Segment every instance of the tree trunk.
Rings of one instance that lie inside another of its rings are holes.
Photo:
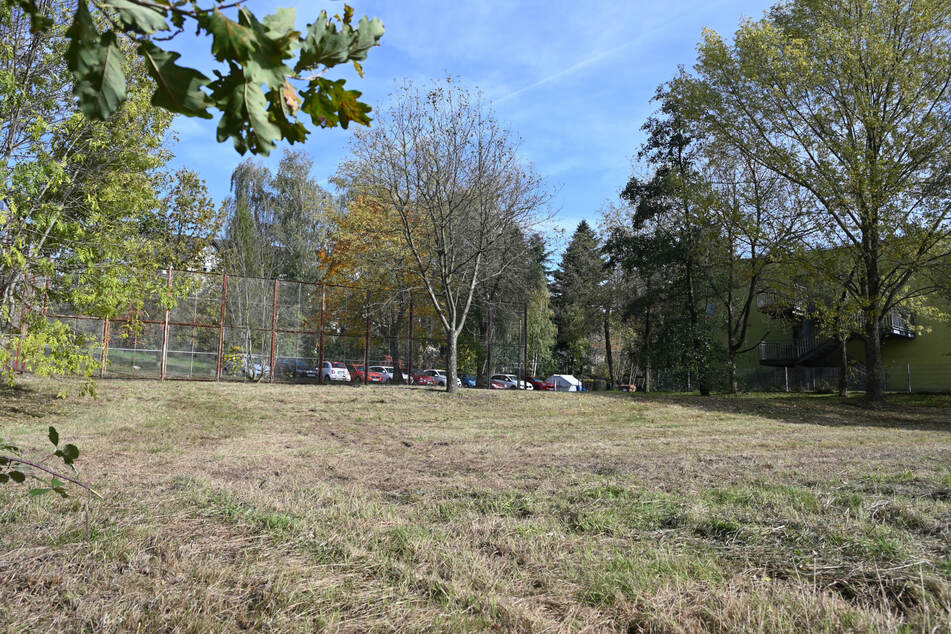
[[[709,369],[707,366],[707,356],[704,352],[698,359],[698,388],[701,396],[709,396],[711,393],[711,386],[709,373]],[[695,337],[695,344],[698,348],[702,345],[702,341],[699,337]]]
[[[446,392],[450,393],[454,393],[458,391],[457,380],[457,335],[454,329],[447,333],[447,337],[448,347],[447,346]]]
[[[847,337],[840,335],[839,337],[840,351],[840,357],[839,364],[840,374],[838,388],[838,395],[841,397],[848,397],[848,362],[847,341]]]
[[[487,345],[479,345],[477,348],[476,385],[479,387],[488,387],[488,365],[489,357]],[[478,329],[479,341],[487,344],[488,340],[488,322],[479,320]]]
[[[645,363],[645,380],[644,391],[649,394],[652,390],[651,371],[652,367],[651,346],[651,312],[649,308],[645,311],[644,334],[644,341],[643,352]]]
[[[610,310],[605,311],[604,320],[604,332],[606,351],[606,360],[609,374],[607,388],[609,390],[614,390],[614,371],[612,350],[610,328]]]
[[[494,373],[492,340],[493,334],[492,312],[491,307],[487,310],[486,333],[486,350],[484,382],[481,387],[490,387],[490,382],[488,377],[492,376]]]
[[[729,364],[730,380],[730,394],[738,394],[738,382],[735,352],[731,352]]]
[[[866,323],[866,367],[867,371],[866,378],[866,399],[873,401],[883,400],[884,396],[882,381],[881,331],[881,319],[877,314]]]

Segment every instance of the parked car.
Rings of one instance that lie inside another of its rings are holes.
[[[447,375],[445,370],[429,369],[423,371],[423,375],[432,377],[436,385],[445,387],[447,384]],[[462,385],[461,381],[457,376],[456,381],[458,387]]]
[[[305,359],[283,359],[278,362],[278,375],[287,378],[300,378],[315,379],[319,378],[319,373],[318,369],[314,367]]]
[[[322,373],[322,377],[324,381],[337,382],[350,382],[351,378],[350,374],[345,364],[338,362],[325,361],[323,364]]]
[[[348,367],[352,382],[357,383],[363,383],[365,371],[363,364],[353,364]],[[366,381],[370,383],[383,384],[383,375],[379,372],[373,371],[372,369],[368,372],[366,372]]]
[[[236,364],[242,375],[249,380],[256,382],[270,378],[270,365],[264,360],[257,355],[251,355],[245,354],[240,356]]]
[[[460,380],[463,387],[472,388],[476,387],[477,379],[476,375],[463,375]]]
[[[532,387],[536,390],[544,391],[548,391],[553,389],[553,385],[549,384],[543,378],[536,376],[531,376],[526,379]]]
[[[523,389],[530,390],[534,389],[531,383],[526,383],[525,381],[517,379],[516,375],[508,374],[497,374],[491,376],[491,380],[505,385],[509,389]]]
[[[434,377],[423,373],[416,374],[411,374],[411,383],[417,385],[424,385],[433,386],[437,385]]]
[[[491,389],[510,389],[508,385],[504,383],[494,380],[490,380],[489,385]]]
[[[395,370],[393,366],[382,366],[379,365],[375,366],[370,366],[370,371],[379,372],[383,377],[383,383],[388,383],[394,380],[396,376]],[[401,372],[402,376],[402,380],[404,383],[408,381],[408,376],[405,372]]]

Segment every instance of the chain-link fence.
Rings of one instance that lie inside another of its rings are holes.
[[[743,392],[805,392],[832,393],[838,390],[841,369],[833,367],[776,367],[762,366],[754,368],[741,368],[737,370],[738,389]],[[951,365],[906,364],[884,365],[881,378],[883,390],[887,392],[926,393],[951,393]],[[688,370],[673,368],[653,369],[636,374],[633,384],[617,386],[625,390],[668,392],[689,392],[698,390],[697,374]],[[850,367],[847,379],[848,389],[861,391],[866,389],[866,371],[860,364]],[[730,389],[730,376],[728,370],[714,368],[709,377],[712,391],[725,392]],[[602,377],[582,377],[583,390],[594,391],[607,389],[609,379]]]
[[[442,323],[426,295],[418,290],[392,290],[242,277],[225,274],[162,271],[160,284],[175,289],[177,298],[167,310],[156,296],[138,310],[122,318],[102,319],[85,315],[67,304],[45,307],[46,317],[64,322],[87,343],[89,355],[100,363],[99,376],[128,378],[308,382],[445,384],[446,338]],[[485,383],[494,372],[505,372],[524,377],[528,352],[524,324],[526,308],[505,301],[473,309],[465,332],[459,338],[459,373],[466,385]]]
[[[445,385],[446,336],[441,322],[424,290],[395,290],[253,278],[214,273],[162,271],[157,286],[174,290],[164,302],[158,293],[132,314],[116,319],[102,319],[83,314],[72,306],[46,302],[25,308],[66,323],[84,341],[101,377],[198,380],[364,383]],[[530,327],[528,307],[514,300],[474,304],[458,342],[458,371],[462,385],[491,387],[495,376],[502,381],[494,387],[525,385],[517,380],[551,373],[552,368],[539,365],[540,353],[529,340]],[[738,369],[737,380],[741,391],[835,391],[840,380],[837,367],[761,367]],[[621,369],[627,380],[578,375],[582,391],[613,389],[687,392],[698,389],[696,373],[680,368],[638,368],[630,358]],[[882,378],[884,390],[895,392],[951,392],[951,365],[930,366],[904,364],[885,366]],[[725,368],[714,368],[709,374],[713,391],[728,391],[731,376]],[[864,369],[856,365],[848,375],[850,389],[865,389]],[[22,360],[16,370],[26,370]]]

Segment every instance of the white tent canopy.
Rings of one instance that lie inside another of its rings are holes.
[[[571,375],[555,374],[548,378],[546,382],[553,385],[555,391],[581,391],[581,381]]]

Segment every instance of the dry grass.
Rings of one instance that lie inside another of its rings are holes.
[[[21,488],[0,487],[0,631],[211,631],[522,630],[528,631],[951,630],[951,403],[946,399],[898,400],[878,410],[830,397],[715,398],[468,391],[455,397],[420,389],[103,381],[98,399],[53,397],[61,385],[28,379],[23,389],[0,394],[0,436],[42,450],[46,425],[55,423],[62,437],[81,446],[80,473],[106,495],[105,502],[26,497]]]

